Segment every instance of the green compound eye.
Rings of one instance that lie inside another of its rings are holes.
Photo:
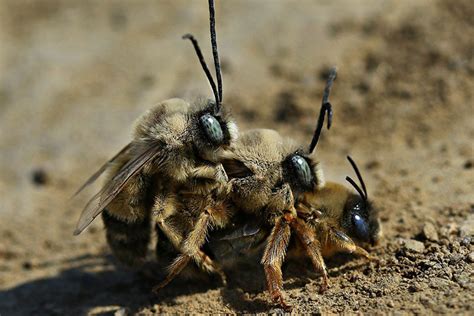
[[[216,118],[209,114],[205,114],[199,118],[201,125],[203,128],[206,135],[212,143],[217,144],[221,144],[223,141],[224,137],[222,129],[219,122],[218,122]]]
[[[302,186],[307,187],[311,187],[312,185],[312,177],[311,170],[309,165],[305,159],[298,155],[293,155],[295,156],[291,157],[291,162],[294,168],[296,176],[302,185]]]

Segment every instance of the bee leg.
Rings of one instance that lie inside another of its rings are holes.
[[[156,220],[156,222],[159,228],[175,248],[178,249],[180,244],[181,243],[183,238],[180,234],[173,226],[168,224],[164,219],[161,218]]]
[[[221,183],[225,183],[228,181],[228,177],[221,163],[217,165],[204,165],[196,167],[191,171],[191,177],[196,178],[201,178],[205,179],[214,180],[217,182]]]
[[[227,278],[224,272],[219,265],[216,264],[207,254],[200,250],[197,253],[197,259],[195,256],[194,260],[195,260],[197,265],[202,269],[210,273],[213,273],[218,274],[224,286],[228,285],[227,284]]]
[[[319,241],[315,237],[311,230],[302,219],[297,218],[289,223],[291,227],[302,244],[312,263],[314,268],[322,273],[323,283],[321,288],[321,292],[326,291],[329,287],[329,280],[327,271],[324,260],[321,253],[321,247]]]
[[[346,252],[361,256],[369,260],[374,261],[379,261],[378,259],[372,256],[363,248],[355,244],[353,240],[344,233],[340,231],[336,230],[331,233],[336,237],[330,238],[335,241],[337,248],[344,252]]]
[[[281,211],[288,210],[292,213],[293,217],[297,215],[294,206],[294,198],[291,189],[289,185],[285,183],[285,184],[272,193],[268,202],[268,208],[273,210],[273,212],[277,211]]]
[[[201,267],[210,272],[217,273],[221,278],[222,283],[226,286],[226,277],[222,269],[208,256],[202,251],[200,249],[206,240],[208,230],[210,226],[221,225],[223,224],[225,215],[225,209],[216,207],[214,208],[210,208],[201,213],[192,230],[182,245],[182,252],[190,257]]]
[[[284,309],[288,311],[291,310],[291,306],[286,304],[283,297],[283,283],[281,267],[290,238],[291,232],[287,221],[283,218],[278,218],[269,237],[268,238],[267,243],[261,262],[264,266],[264,269],[267,281],[267,285],[272,301],[279,304]]]
[[[370,255],[365,249],[359,246],[356,246],[356,249],[352,252],[355,254],[363,257],[371,261],[379,262],[380,261],[379,259],[375,257]]]
[[[212,223],[212,219],[210,213],[213,211],[210,209],[200,214],[200,215],[188,237],[182,242],[182,246],[177,248],[183,253],[178,256],[169,268],[169,272],[165,280],[160,284],[154,288],[155,292],[167,285],[185,268],[191,259],[192,259],[201,267],[210,272],[214,272],[220,275],[224,284],[226,284],[226,278],[223,272],[218,265],[214,263],[210,257],[200,250],[206,239],[208,228]]]
[[[182,254],[177,257],[169,267],[168,270],[169,272],[167,276],[164,281],[163,281],[152,289],[153,292],[156,293],[167,285],[186,267],[189,262],[191,258],[186,255]]]

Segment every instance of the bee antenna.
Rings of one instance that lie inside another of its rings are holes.
[[[346,180],[354,187],[362,198],[364,198],[364,200],[368,200],[367,199],[360,188],[351,177],[347,176],[346,175]]]
[[[331,104],[329,101],[329,97],[332,86],[337,76],[337,68],[333,66],[330,70],[329,74],[323,94],[321,108],[313,138],[309,147],[309,153],[313,152],[319,140],[324,123],[326,113],[328,117],[327,122],[327,129],[329,130],[331,126],[333,113]]]
[[[219,96],[217,90],[216,85],[209,69],[206,63],[201,50],[197,41],[192,34],[186,34],[182,36],[182,39],[189,39],[192,43],[200,63],[205,73],[213,91],[214,96],[217,104],[219,104]]]
[[[349,156],[347,156],[347,158],[355,171],[356,174],[362,187],[364,193],[365,194],[360,196],[363,196],[367,201],[368,196],[365,184],[362,177],[358,167],[357,166],[353,159]],[[361,193],[360,190],[359,193]]]
[[[215,69],[217,81],[218,91],[218,97],[217,101],[219,109],[223,99],[223,92],[222,77],[220,63],[217,46],[217,39],[215,27],[215,15],[214,0],[208,0],[209,5],[210,21],[210,25],[211,43]]]

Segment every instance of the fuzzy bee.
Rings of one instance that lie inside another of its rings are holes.
[[[373,203],[369,200],[366,187],[360,172],[356,164],[349,155],[347,158],[356,173],[360,186],[349,176],[345,178],[355,189],[357,194],[346,187],[340,184],[332,182],[326,182],[325,186],[315,192],[303,194],[298,202],[297,208],[298,216],[304,219],[304,220],[319,237],[320,247],[323,257],[328,257],[337,252],[349,252],[369,258],[368,252],[363,248],[368,245],[373,246],[379,242],[381,235],[381,228],[377,210],[373,207]]]
[[[377,244],[381,236],[381,228],[377,211],[368,198],[366,187],[358,168],[353,160],[349,156],[348,159],[355,171],[361,186],[357,185],[350,177],[345,178],[354,187],[357,193],[342,185],[334,182],[327,182],[313,191],[301,194],[296,203],[297,218],[288,216],[277,224],[285,228],[285,234],[281,235],[281,240],[277,242],[278,251],[269,255],[269,242],[279,238],[276,234],[276,225],[273,227],[254,214],[233,221],[233,225],[217,232],[212,235],[208,245],[208,252],[222,265],[235,269],[235,262],[246,261],[264,252],[262,263],[267,264],[264,260],[268,257],[278,259],[273,270],[280,273],[268,282],[275,282],[268,285],[272,298],[285,309],[290,310],[290,306],[285,303],[282,296],[281,266],[288,245],[287,258],[300,260],[309,254],[312,264],[319,269],[323,277],[322,292],[328,288],[329,282],[324,259],[340,252],[350,253],[374,260],[364,248],[368,246]],[[291,227],[297,238],[290,239],[289,232]],[[274,294],[279,294],[276,300]]]
[[[292,231],[303,244],[315,267],[325,273],[324,267],[321,263],[321,255],[310,228],[298,215],[294,205],[304,194],[316,192],[324,187],[324,180],[322,171],[313,154],[322,130],[326,113],[328,117],[327,128],[330,129],[332,118],[332,108],[329,98],[330,91],[336,76],[336,69],[332,68],[323,93],[322,104],[314,135],[309,147],[305,149],[291,139],[282,136],[274,130],[262,129],[251,130],[241,134],[233,149],[225,153],[221,161],[228,176],[232,188],[228,198],[235,211],[236,217],[250,214],[262,221],[262,225],[272,227],[271,232],[267,239],[264,253],[261,262],[264,267],[268,288],[273,301],[279,303],[282,307],[287,307],[282,294],[282,275],[281,268]]]
[[[301,194],[319,189],[324,185],[323,173],[312,154],[318,142],[323,126],[326,113],[328,117],[327,127],[330,128],[332,119],[332,107],[328,99],[332,85],[336,77],[336,68],[331,70],[324,92],[322,104],[314,135],[310,145],[308,149],[304,149],[290,138],[282,137],[278,132],[268,129],[257,129],[243,132],[230,151],[223,152],[221,162],[229,179],[227,191],[213,199],[216,207],[200,214],[194,225],[196,234],[199,233],[199,238],[194,237],[194,233],[189,233],[187,239],[181,241],[185,248],[187,244],[197,245],[193,249],[203,246],[211,218],[215,218],[212,224],[221,223],[220,227],[224,228],[242,220],[248,214],[255,215],[269,225],[274,226],[274,230],[268,240],[267,249],[262,260],[269,287],[276,282],[281,282],[281,274],[277,263],[283,259],[286,246],[281,243],[290,238],[289,231],[282,227],[288,223],[292,223],[297,214],[294,206],[296,198]],[[184,251],[173,263],[170,267],[168,275],[164,282],[156,287],[155,291],[166,285],[185,268],[190,259],[189,251]],[[180,200],[185,211],[201,201],[181,194]],[[275,294],[276,290],[271,286],[270,291],[274,299],[285,305],[281,294]],[[225,211],[233,215],[230,221],[225,216],[226,223],[219,219]],[[177,223],[184,223],[183,216],[176,214],[174,218]],[[306,231],[296,230],[298,238],[305,238]],[[186,229],[184,229],[182,235],[186,235]],[[221,269],[215,265],[215,270]],[[197,239],[201,242],[193,241]]]
[[[98,178],[104,171],[108,171],[108,177],[103,187],[86,205],[80,217],[74,235],[80,234],[101,212],[105,224],[107,240],[113,252],[120,261],[131,266],[138,266],[144,262],[155,225],[171,244],[186,255],[185,260],[192,258],[211,271],[216,270],[212,262],[199,248],[206,238],[202,233],[210,225],[221,226],[225,224],[228,215],[218,203],[214,203],[213,197],[218,196],[227,190],[228,178],[220,162],[220,156],[231,147],[237,136],[237,128],[222,105],[223,98],[222,83],[215,28],[214,3],[209,0],[211,43],[216,73],[217,86],[206,64],[197,41],[190,33],[182,37],[191,41],[214,94],[214,100],[198,101],[191,104],[181,99],[172,99],[161,102],[139,118],[134,129],[133,140],[108,162],[103,166],[79,189],[78,193]],[[169,220],[176,213],[187,216],[183,221],[190,224],[184,229],[171,225]],[[181,198],[189,192],[195,202],[191,209],[188,204],[185,211]],[[192,240],[187,241],[183,239],[190,236]]]

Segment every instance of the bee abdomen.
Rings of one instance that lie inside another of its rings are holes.
[[[107,241],[113,253],[120,262],[128,266],[135,267],[139,266],[145,262],[151,237],[151,229],[149,217],[130,223],[121,220],[114,217],[105,209],[102,214],[103,221],[106,229],[106,235]]]

